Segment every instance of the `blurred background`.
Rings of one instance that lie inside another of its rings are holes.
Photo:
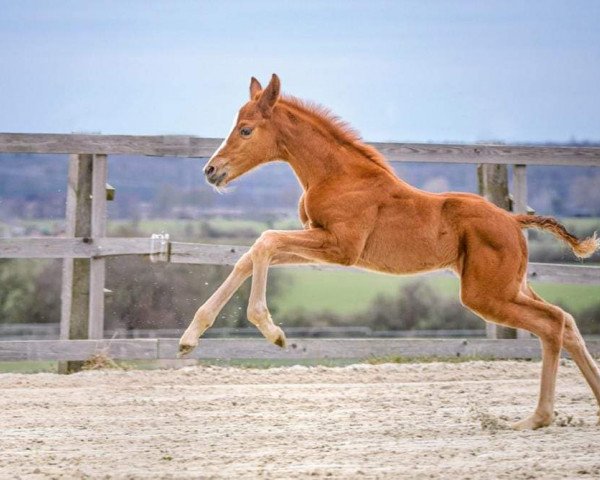
[[[413,1],[275,2],[107,1],[83,2],[57,0],[52,2],[0,1],[0,131],[32,133],[175,134],[221,137],[229,132],[232,117],[247,98],[250,75],[266,82],[273,71],[280,75],[285,93],[322,103],[356,127],[368,141],[600,145],[600,29],[600,3],[593,1],[560,2],[476,1],[431,2]],[[116,200],[109,203],[109,236],[148,236],[165,231],[176,241],[248,245],[266,228],[301,228],[295,211],[301,189],[288,166],[273,163],[238,180],[229,193],[219,196],[203,182],[204,159],[110,156],[109,181],[116,189]],[[278,269],[270,273],[269,300],[275,321],[286,327],[343,327],[355,335],[406,331],[471,330],[484,336],[484,323],[459,306],[457,281],[450,277],[418,278],[347,272],[320,272],[298,269]],[[229,272],[229,267],[150,264],[145,258],[108,259],[106,328],[122,335],[137,329],[170,329],[175,336]],[[1,154],[0,159],[0,237],[58,235],[64,232],[67,157],[59,155]],[[14,326],[47,323],[46,330],[31,326],[28,334],[57,336],[60,313],[60,260],[0,260],[0,336],[7,338],[28,331]],[[529,204],[539,214],[558,216],[579,237],[600,229],[600,171],[591,167],[528,167]],[[427,191],[478,191],[475,165],[395,164],[398,176]],[[574,313],[584,334],[600,334],[600,288],[592,285],[545,285],[537,286],[538,293]],[[574,263],[574,256],[548,235],[530,231],[531,261]],[[248,282],[225,308],[216,326],[244,333]],[[585,263],[599,263],[598,255]]]

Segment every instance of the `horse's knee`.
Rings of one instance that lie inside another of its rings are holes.
[[[273,255],[275,251],[276,247],[276,235],[274,231],[267,230],[260,235],[251,248],[249,253],[253,259],[261,259],[269,257]]]
[[[234,271],[240,275],[247,276],[251,274],[253,266],[252,259],[250,252],[245,252],[240,258],[234,265]]]

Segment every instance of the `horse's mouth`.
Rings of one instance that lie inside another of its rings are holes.
[[[216,187],[219,187],[223,185],[227,176],[227,172],[216,173],[216,172],[206,177],[207,182],[212,185]]]

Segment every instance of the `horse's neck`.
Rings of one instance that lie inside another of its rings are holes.
[[[377,168],[368,158],[364,158],[357,152],[338,143],[333,139],[310,130],[310,128],[301,128],[284,140],[281,154],[283,159],[288,162],[296,174],[305,190],[312,186],[317,185],[325,181],[330,181],[337,176],[348,178],[348,176],[359,175],[367,168]]]

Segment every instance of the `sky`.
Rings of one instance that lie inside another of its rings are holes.
[[[524,142],[600,140],[600,1],[560,1],[466,0],[364,1],[130,1],[0,0],[0,131],[51,133],[90,132],[109,134],[185,134],[212,137],[226,136],[236,110],[247,100],[249,80],[253,74],[265,84],[273,71],[281,77],[283,92],[324,104],[354,126],[368,141],[463,142],[487,141]]]

